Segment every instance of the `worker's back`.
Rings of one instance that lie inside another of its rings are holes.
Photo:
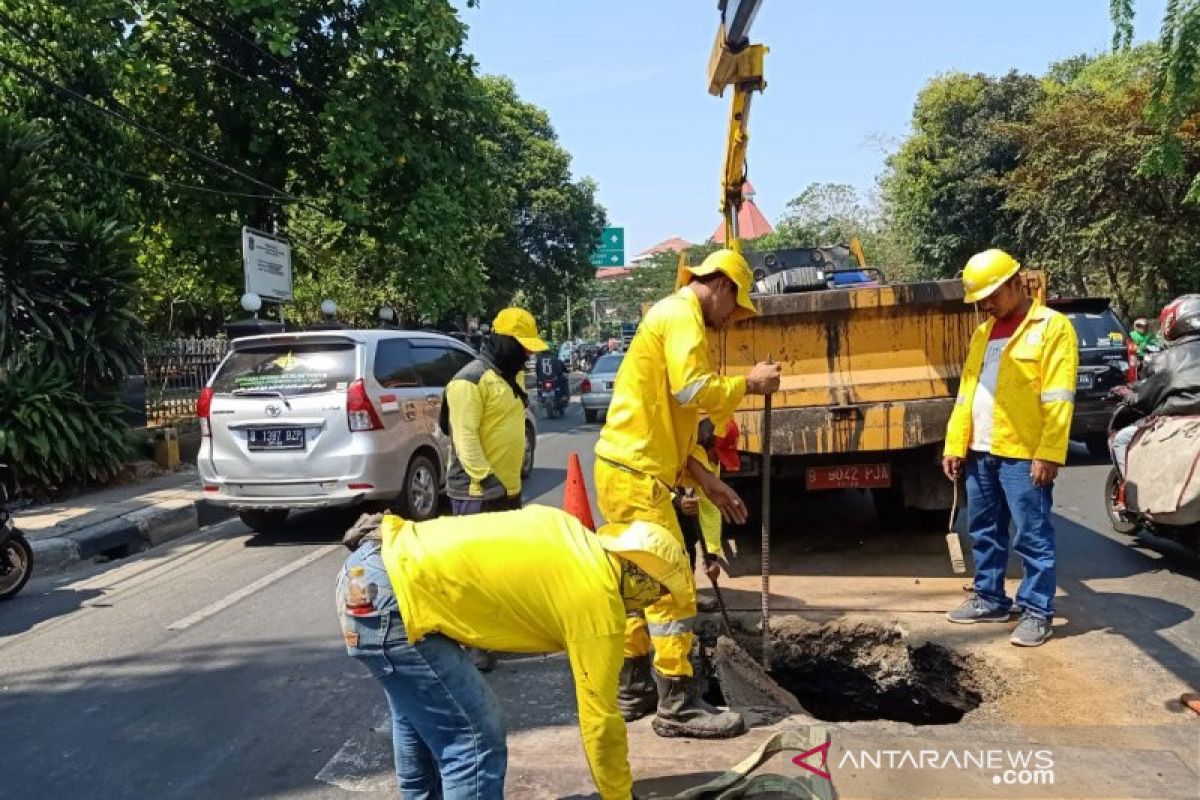
[[[383,557],[397,594],[409,638],[414,641],[435,630],[469,646],[512,652],[552,652],[564,649],[567,641],[618,634],[623,631],[625,614],[618,590],[618,574],[596,536],[570,515],[553,507],[529,506],[521,511],[476,515],[465,525],[462,518],[446,517],[425,522],[383,526]]]

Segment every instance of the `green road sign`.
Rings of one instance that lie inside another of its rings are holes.
[[[623,266],[625,262],[624,245],[624,229],[619,227],[611,227],[604,230],[598,240],[591,259],[591,265],[599,267],[608,267]]]

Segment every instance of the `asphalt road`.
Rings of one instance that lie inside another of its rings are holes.
[[[386,715],[377,687],[344,652],[332,604],[332,578],[345,552],[338,542],[352,515],[315,513],[299,516],[288,534],[273,538],[255,536],[235,520],[217,524],[156,551],[71,574],[37,579],[18,597],[0,608],[0,751],[4,765],[0,797],[156,798],[385,796],[390,793]],[[1182,682],[1200,683],[1200,625],[1194,613],[1200,572],[1194,559],[1164,546],[1162,552],[1109,531],[1099,500],[1105,465],[1081,463],[1064,470],[1057,493],[1061,575],[1073,626],[1108,628],[1129,640],[1146,660]],[[520,661],[490,677],[505,703],[511,730],[572,723],[574,703],[560,663],[538,657]],[[590,483],[591,451],[599,426],[585,424],[577,404],[564,420],[542,421],[535,470],[525,490],[528,501],[559,505],[568,453],[579,452]],[[851,571],[871,572],[853,539],[844,536],[848,512],[822,501],[812,513],[775,523],[780,536],[799,524]],[[936,552],[940,535],[928,540]]]

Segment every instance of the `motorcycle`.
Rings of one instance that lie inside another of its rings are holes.
[[[569,404],[569,397],[560,392],[556,381],[552,379],[540,379],[537,385],[537,400],[539,405],[543,410],[548,418],[558,418],[563,416]]]
[[[9,496],[7,482],[0,477],[0,601],[13,597],[21,590],[30,578],[33,568],[33,553],[30,544],[13,522],[9,506]],[[4,473],[4,465],[0,465],[0,473]]]
[[[1176,512],[1162,515],[1139,510],[1136,491],[1128,491],[1114,460],[1104,485],[1106,514],[1115,532],[1131,536],[1143,531],[1177,542],[1195,553],[1200,554],[1200,522],[1190,521],[1185,524],[1179,524],[1180,515]],[[1127,407],[1119,404],[1109,419],[1109,442],[1117,431],[1134,421],[1129,416]],[[1200,439],[1193,435],[1181,437],[1182,442],[1194,442],[1193,448],[1200,446]],[[1164,480],[1160,475],[1151,480]],[[1179,421],[1185,418],[1172,418]]]

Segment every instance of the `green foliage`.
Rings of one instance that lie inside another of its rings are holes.
[[[915,261],[925,264],[932,274],[946,276],[954,275],[973,253],[991,246],[1012,247],[1017,242],[1015,215],[1005,207],[1005,190],[1001,178],[1015,167],[1021,152],[1011,124],[1027,120],[1045,93],[1038,79],[1012,71],[1001,78],[953,73],[933,79],[920,92],[913,112],[913,133],[890,158],[881,182],[887,216],[898,226],[897,237],[910,244]]]
[[[1114,31],[1112,41],[1112,51],[1117,52],[1128,49],[1132,46],[1134,14],[1133,0],[1110,0],[1110,15],[1114,25]]]
[[[1186,175],[1192,177],[1186,200],[1192,204],[1200,204],[1200,174],[1187,166],[1182,152],[1181,129],[1194,131],[1197,123],[1196,115],[1200,113],[1200,3],[1195,0],[1169,0],[1162,25],[1159,46],[1161,53],[1147,108],[1147,116],[1158,126],[1159,138],[1143,157],[1140,167],[1144,174],[1161,176]]]
[[[291,237],[298,304],[288,312],[297,319],[313,318],[320,300],[330,296],[351,315],[368,314],[386,300],[414,321],[496,308],[522,289],[534,298],[556,295],[587,280],[588,255],[603,219],[590,182],[571,180],[568,160],[542,110],[521,101],[508,81],[479,77],[464,44],[466,27],[448,0],[328,0],[299,4],[275,0],[86,0],[58,5],[16,0],[0,14],[0,54],[162,133],[162,138],[136,130],[0,67],[0,102],[60,132],[66,185],[82,186],[95,206],[132,226],[142,286],[141,315],[154,333],[214,333],[237,309],[242,283],[240,228],[245,224]]]
[[[83,396],[64,364],[55,363],[47,367],[29,367],[6,374],[0,382],[0,461],[12,466],[18,483],[25,489],[45,490],[85,480],[99,481],[111,477],[119,470],[128,448],[125,425],[122,419],[123,405],[116,400]]]
[[[54,140],[36,127],[0,113],[0,298],[0,459],[9,461],[19,479],[45,486],[109,475],[119,464],[125,450],[120,405],[108,399],[137,357],[138,320],[132,311],[136,276],[125,230],[78,207],[76,199],[59,190],[52,178],[57,169]]]
[[[1152,314],[1171,296],[1194,289],[1200,281],[1200,211],[1183,202],[1188,186],[1183,174],[1145,174],[1137,169],[1146,152],[1154,148],[1158,134],[1141,113],[1151,89],[1146,48],[1095,59],[1065,85],[1056,88],[1025,124],[1013,128],[1023,153],[1019,165],[1005,177],[1006,209],[1018,216],[1019,249],[1027,263],[1050,270],[1053,286],[1067,294],[1112,296],[1119,309],[1130,314]],[[1177,136],[1178,156],[1185,173],[1200,171],[1200,142],[1194,130]]]

